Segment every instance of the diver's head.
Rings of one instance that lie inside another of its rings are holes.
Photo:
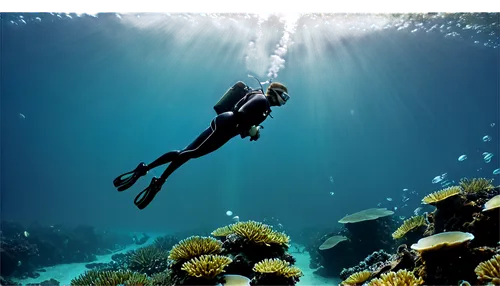
[[[285,104],[288,100],[290,97],[288,93],[287,87],[283,84],[278,82],[272,82],[268,87],[266,91],[266,96],[271,106],[281,106]]]

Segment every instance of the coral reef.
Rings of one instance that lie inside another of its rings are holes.
[[[2,258],[2,262],[0,265],[0,272],[3,276],[23,279],[28,277],[35,278],[39,276],[38,269],[59,264],[81,262],[89,262],[95,260],[96,255],[108,254],[115,250],[123,249],[127,245],[132,243],[131,237],[104,230],[97,229],[90,226],[83,225],[79,225],[74,228],[62,225],[43,226],[37,223],[33,223],[26,226],[9,221],[1,221],[0,250],[0,254]]]
[[[474,270],[478,280],[483,283],[491,283],[495,285],[500,285],[500,255],[496,255],[488,261],[481,262]]]
[[[369,279],[370,279],[371,275],[371,272],[366,270],[358,272],[356,272],[352,274],[343,281],[342,280],[341,285],[361,285]]]
[[[447,231],[455,231],[468,232],[474,234],[475,239],[471,242],[473,247],[486,246],[495,247],[500,239],[500,233],[498,230],[500,227],[500,208],[484,211],[484,205],[496,196],[500,194],[500,187],[490,188],[485,189],[478,192],[477,187],[467,187],[464,182],[477,182],[471,186],[484,185],[487,183],[478,184],[478,180],[467,180],[463,179],[462,184],[468,191],[463,190],[459,193],[446,199],[436,206],[436,210],[428,215],[427,219],[430,223],[424,235],[425,236],[431,235]],[[454,188],[463,188],[455,186]]]
[[[229,265],[232,261],[229,257],[218,255],[202,255],[198,257],[193,258],[183,264],[181,269],[187,272],[191,276],[199,278],[203,278],[207,280],[211,280],[221,273],[225,272],[224,268]]]
[[[382,274],[380,278],[373,279],[366,285],[371,286],[378,286],[399,285],[403,285],[414,286],[421,285],[425,282],[421,278],[417,278],[413,273],[406,270],[400,270],[396,272],[391,272],[384,274]]]
[[[321,237],[315,239],[307,248],[311,255],[311,268],[317,268],[314,273],[326,277],[338,277],[340,272],[347,268],[357,264],[371,253],[381,250],[385,253],[387,251],[391,251],[395,246],[392,237],[394,222],[391,217],[394,212],[383,208],[370,208],[344,217],[339,222],[343,226],[339,231],[325,234]],[[352,271],[345,271],[341,278],[345,279],[356,271],[353,268]]]
[[[153,245],[140,248],[133,252],[130,257],[128,266],[130,270],[141,273],[143,273],[149,276],[153,274],[161,272],[167,269],[169,253],[168,251],[158,247],[153,244]]]
[[[153,245],[158,248],[164,250],[169,251],[173,246],[179,242],[179,240],[177,237],[169,235],[165,235],[165,236],[158,237],[154,240]]]
[[[253,221],[248,221],[244,222],[238,222],[228,226],[225,231],[231,230],[226,237],[218,237],[223,241],[223,254],[227,255],[232,258],[233,262],[227,269],[227,274],[236,274],[248,277],[253,275],[253,266],[258,262],[268,258],[276,258],[284,260],[294,265],[295,259],[287,252],[289,245],[289,237],[284,233],[276,231],[272,227],[265,224]]]
[[[394,231],[392,235],[393,239],[398,239],[405,243],[412,243],[417,241],[423,234],[427,228],[426,220],[424,216],[420,215],[421,216],[415,216],[408,219],[404,221],[402,225],[395,231]]]
[[[294,266],[290,266],[289,262],[279,259],[273,258],[275,259],[265,259],[255,264],[253,268],[255,275],[251,282],[251,285],[293,285],[298,282],[300,277],[303,276],[302,271],[298,268]]]
[[[184,262],[198,256],[210,254],[217,254],[221,253],[222,249],[222,243],[219,241],[211,237],[192,236],[183,240],[182,240],[177,244],[173,246],[171,250],[169,255],[169,259],[173,260],[177,263],[180,262]]]
[[[70,284],[73,286],[101,285],[128,285],[133,286],[140,285],[147,285],[149,281],[146,275],[130,271],[102,271],[90,270],[73,279]]]
[[[345,268],[340,272],[340,278],[345,280],[351,275],[355,273],[362,272],[366,270],[373,272],[380,267],[380,265],[384,263],[392,256],[386,252],[382,250],[374,252],[366,257],[363,261],[359,262],[356,266]]]
[[[433,205],[436,209],[423,217],[415,217],[405,221],[399,228],[394,231],[392,236],[400,242],[414,242],[409,249],[406,243],[399,246],[395,254],[389,256],[385,255],[380,261],[371,264],[366,261],[370,256],[356,266],[345,269],[340,273],[346,285],[358,285],[362,279],[354,274],[364,271],[365,278],[370,274],[368,281],[362,282],[369,285],[480,285],[500,283],[500,234],[499,230],[500,210],[500,188],[491,186],[491,180],[481,178],[477,179],[461,179],[459,186],[453,186],[433,193],[424,197],[421,203]],[[411,232],[412,238],[404,240]],[[350,280],[346,281],[351,275],[355,275]],[[422,227],[427,227],[424,233]]]

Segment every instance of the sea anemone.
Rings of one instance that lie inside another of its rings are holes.
[[[362,284],[368,280],[371,276],[371,272],[366,270],[364,271],[362,271],[351,274],[348,278],[341,282],[341,285],[358,285]]]
[[[133,252],[130,258],[129,268],[134,271],[147,274],[148,276],[156,273],[164,271],[167,267],[168,258],[169,252],[152,245],[150,246],[140,248]]]
[[[481,178],[476,178],[470,179],[464,178],[460,180],[459,184],[465,193],[474,193],[489,189],[495,187],[490,183],[494,180],[491,179]]]
[[[414,216],[404,221],[402,225],[391,235],[395,239],[399,239],[406,235],[408,232],[418,227],[422,226],[427,225],[426,221],[424,216]]]
[[[288,246],[289,242],[289,238],[286,234],[279,232],[275,231],[269,226],[265,224],[259,222],[251,221],[245,222],[239,222],[234,224],[230,226],[232,231],[239,236],[244,238],[254,243],[259,244],[263,244],[269,246],[273,244]]]
[[[457,186],[452,186],[447,188],[446,188],[432,193],[425,196],[422,200],[423,203],[426,204],[434,205],[450,197],[460,194],[462,191],[461,187]]]
[[[213,279],[218,275],[224,272],[224,268],[229,265],[232,261],[229,257],[218,255],[201,255],[201,256],[193,258],[183,264],[181,269],[187,272],[191,276],[199,278],[209,279]]]
[[[169,259],[173,260],[177,262],[190,259],[198,256],[212,254],[219,254],[222,250],[222,243],[214,238],[210,237],[192,236],[182,240],[177,244],[173,246],[170,252]]]
[[[479,263],[479,265],[475,268],[475,272],[479,281],[483,282],[490,282],[495,285],[500,285],[500,255],[495,255],[494,257],[489,260]]]
[[[108,271],[90,270],[71,280],[70,285],[75,286],[102,285],[131,285],[135,286],[140,285],[148,285],[148,279],[146,275],[130,271]]]
[[[422,285],[424,282],[422,278],[416,278],[412,272],[403,269],[396,272],[390,272],[383,274],[378,278],[371,280],[368,284],[368,286],[398,286],[402,285],[409,286],[413,286]]]
[[[271,273],[288,278],[299,277],[303,275],[301,270],[294,266],[290,266],[289,262],[280,259],[275,258],[271,259],[265,259],[255,264],[253,268],[254,272],[265,274],[271,274]]]

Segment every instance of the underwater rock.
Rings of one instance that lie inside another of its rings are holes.
[[[318,251],[322,258],[321,263],[322,268],[318,269],[315,273],[326,277],[337,277],[342,270],[356,265],[371,253],[381,250],[390,251],[394,248],[394,242],[392,238],[392,234],[394,227],[394,222],[390,216],[394,213],[384,208],[370,208],[344,217],[339,222],[343,224],[344,228],[336,234],[346,236],[349,240],[340,242],[337,246],[327,250]],[[328,237],[323,237],[324,242]]]
[[[375,251],[360,262],[355,266],[343,269],[340,273],[340,278],[345,281],[349,276],[357,272],[361,272],[366,270],[373,271],[374,267],[376,269],[380,267],[376,264],[385,263],[392,256],[383,250],[378,250],[380,251]]]
[[[22,286],[22,284],[20,283],[16,283],[9,280],[5,279],[1,276],[0,277],[0,285],[3,286]]]
[[[127,235],[120,235],[103,230],[98,230],[90,226],[82,225],[72,228],[61,225],[54,225],[44,226],[38,223],[33,223],[26,227],[18,223],[7,221],[2,221],[2,230],[0,238],[2,261],[0,268],[1,273],[6,276],[21,277],[36,277],[36,271],[41,268],[65,263],[86,262],[90,262],[95,260],[97,254],[102,254],[111,253],[113,250],[122,248],[126,245],[130,244],[133,240]]]
[[[500,233],[498,230],[500,227],[500,209],[494,209],[490,211],[483,211],[486,202],[495,196],[500,194],[500,187],[496,187],[477,191],[463,192],[447,198],[440,203],[436,205],[436,210],[428,215],[427,219],[430,223],[424,235],[427,236],[447,231],[459,231],[472,233],[475,238],[471,243],[471,247],[488,246],[495,247],[500,239]]]
[[[470,281],[474,286],[477,277],[474,272],[475,267],[481,262],[490,259],[495,253],[495,249],[486,247],[475,248],[471,248],[471,242],[475,238],[471,235],[466,233],[454,232],[442,233],[421,239],[417,244],[411,246],[418,251],[422,264],[415,268],[415,273],[422,277],[426,285],[457,285],[461,280]]]

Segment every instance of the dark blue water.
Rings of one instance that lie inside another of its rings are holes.
[[[97,18],[85,15],[69,17],[46,14],[25,14],[22,22],[19,14],[2,14],[1,41],[1,212],[2,218],[25,222],[87,224],[133,231],[175,231],[204,227],[219,227],[232,221],[225,213],[230,210],[244,220],[276,217],[288,230],[311,226],[338,227],[337,221],[346,214],[380,205],[396,210],[396,215],[410,216],[424,195],[441,188],[431,182],[435,176],[445,173],[456,182],[463,177],[481,177],[499,179],[493,172],[499,165],[499,72],[498,24],[482,34],[460,29],[461,36],[447,36],[446,27],[427,32],[434,23],[424,23],[425,29],[412,32],[419,22],[411,22],[410,27],[400,30],[394,25],[385,29],[370,29],[370,20],[358,19],[352,26],[366,25],[366,31],[328,26],[323,19],[300,19],[290,36],[283,58],[285,62],[275,79],[287,85],[292,99],[283,107],[273,109],[274,119],[266,119],[260,140],[253,142],[237,137],[214,153],[188,162],[171,176],[150,206],[141,211],[134,206],[133,198],[147,186],[152,176],[160,176],[164,167],[152,171],[127,192],[117,193],[111,182],[118,175],[134,168],[141,161],[148,163],[168,151],[185,147],[206,127],[215,115],[212,106],[235,81],[242,80],[255,87],[257,83],[246,75],[253,74],[265,81],[276,46],[284,34],[284,24],[272,17],[263,23],[259,31],[256,19],[232,17],[237,21],[192,15],[188,17],[144,14],[141,18],[130,15],[99,14]],[[401,201],[405,187],[412,193],[406,207]],[[482,152],[494,153],[491,163],[484,162]],[[491,135],[492,141],[482,142],[484,135]],[[458,156],[467,154],[467,160],[460,162]]]

